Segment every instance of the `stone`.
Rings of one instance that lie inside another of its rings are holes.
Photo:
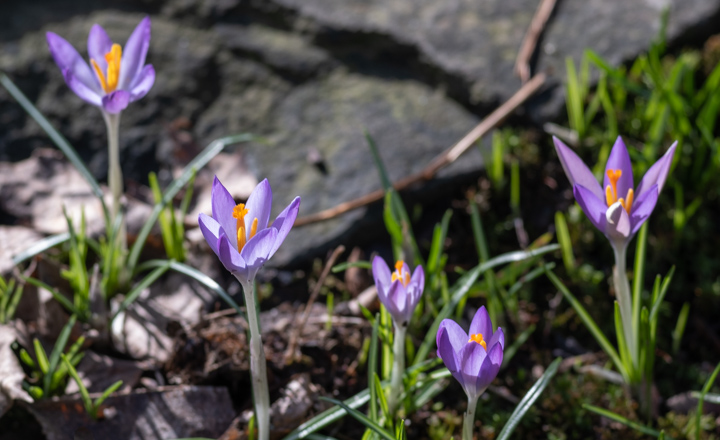
[[[93,23],[103,24],[112,38],[122,44],[138,21],[150,10],[153,28],[148,62],[154,65],[158,77],[150,93],[123,113],[121,125],[121,158],[128,185],[146,182],[148,171],[176,169],[179,156],[188,160],[213,139],[248,131],[265,139],[228,149],[242,153],[237,170],[246,181],[269,179],[275,192],[275,215],[296,195],[302,196],[301,215],[313,214],[381,187],[364,136],[366,130],[376,141],[393,180],[419,170],[432,158],[455,143],[491,109],[511,95],[521,84],[513,72],[515,58],[539,0],[501,0],[437,2],[426,0],[269,0],[265,2],[170,0],[124,5],[115,9],[74,0],[60,15],[46,15],[47,0],[40,0],[35,9],[6,1],[0,12],[0,66],[75,147],[98,179],[106,179],[107,165],[105,130],[99,111],[72,94],[48,53],[43,32],[51,30],[63,36],[85,54],[86,36]],[[670,7],[669,41],[690,41],[710,34],[713,21],[720,13],[720,0],[569,0],[558,2],[531,63],[534,71],[545,71],[550,77],[545,90],[520,110],[538,123],[557,118],[565,112],[563,82],[566,56],[578,61],[586,48],[591,48],[617,66],[647,49],[660,30],[662,9]],[[320,255],[340,242],[347,244],[383,235],[379,205],[293,231],[271,264],[298,263]],[[46,135],[0,87],[0,160],[17,161],[28,157],[35,148],[50,145]],[[478,149],[473,150],[441,174],[440,180],[409,196],[427,206],[437,197],[483,167]]]

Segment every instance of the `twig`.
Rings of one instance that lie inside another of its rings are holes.
[[[435,158],[421,171],[406,177],[393,184],[395,190],[402,190],[417,182],[432,179],[439,170],[453,162],[479,139],[499,124],[531,96],[544,84],[546,77],[544,73],[539,73],[526,83],[509,99],[489,115],[455,145]],[[295,222],[295,227],[330,219],[352,210],[382,199],[384,195],[384,190],[380,189],[350,201],[342,203],[332,208],[299,218]]]
[[[523,83],[527,82],[530,77],[530,61],[535,50],[540,36],[543,31],[556,3],[556,0],[541,0],[525,36],[522,43],[520,50],[516,59],[515,68],[515,72],[520,78]]]
[[[312,306],[317,298],[319,294],[323,284],[331,269],[334,265],[336,260],[345,250],[345,246],[341,245],[335,249],[326,263],[324,268],[316,284],[304,309],[303,315],[298,323],[291,333],[290,340],[288,344],[288,347],[284,355],[285,363],[289,363],[290,360],[294,359],[296,351],[298,338],[308,320]]]

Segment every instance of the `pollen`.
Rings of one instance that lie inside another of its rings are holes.
[[[408,272],[404,270],[404,260],[398,260],[395,265],[395,272],[393,272],[391,280],[393,282],[399,280],[406,288],[409,283],[411,278]]]
[[[110,51],[104,55],[105,60],[107,63],[107,72],[104,73],[97,62],[93,59],[90,60],[93,68],[98,78],[105,93],[110,93],[116,90],[119,79],[122,54],[122,47],[118,44],[113,44]]]
[[[628,214],[631,212],[634,196],[634,192],[632,188],[628,189],[628,192],[625,198],[618,198],[617,187],[617,183],[622,175],[622,170],[618,169],[616,170],[610,169],[606,171],[611,184],[605,188],[606,203],[608,207],[619,201]]]
[[[473,342],[475,342],[479,344],[487,351],[487,345],[481,333],[476,333],[478,334],[474,334],[470,335],[470,340],[469,338],[468,343]]]

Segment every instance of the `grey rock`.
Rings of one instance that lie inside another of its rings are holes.
[[[231,423],[235,415],[227,388],[221,387],[187,386],[179,386],[112,394],[103,405],[103,418],[94,421],[84,412],[80,395],[66,396],[25,405],[42,426],[48,440],[70,440],[78,438],[99,438],[111,440],[163,439],[197,437],[219,437]],[[94,400],[100,394],[91,394]]]
[[[297,195],[302,196],[301,215],[329,208],[380,187],[364,136],[365,129],[376,139],[393,180],[419,170],[433,157],[450,146],[476,124],[483,113],[511,95],[521,84],[512,71],[518,49],[539,0],[452,0],[438,3],[428,0],[211,0],[169,0],[98,3],[74,0],[58,16],[43,12],[49,0],[39,0],[38,7],[4,3],[0,8],[0,69],[8,74],[71,143],[75,145],[97,178],[105,179],[107,163],[105,129],[99,111],[72,95],[47,51],[44,32],[51,30],[65,37],[84,54],[88,31],[94,22],[102,24],[113,39],[122,44],[141,17],[149,11],[154,23],[148,62],[156,66],[157,80],[149,94],[122,114],[121,155],[127,179],[144,182],[149,171],[174,163],[184,147],[200,148],[220,136],[249,131],[266,138],[268,142],[240,147],[245,166],[258,180],[268,176],[275,190],[277,211]],[[616,65],[645,50],[659,32],[663,7],[670,6],[669,38],[678,41],[708,34],[720,12],[720,0],[567,0],[558,2],[533,61],[533,69],[550,73],[549,89],[526,107],[527,115],[538,121],[553,119],[562,113],[565,57],[579,59],[586,47],[593,49]],[[279,264],[323,253],[330,246],[346,239],[381,236],[381,224],[376,206],[294,232],[274,260]],[[50,144],[41,129],[0,88],[0,161],[27,159],[33,149]],[[483,166],[476,150],[443,173],[438,189]],[[181,143],[173,132],[176,121],[188,121]],[[425,186],[422,203],[433,203]]]

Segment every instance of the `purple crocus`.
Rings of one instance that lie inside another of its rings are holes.
[[[276,218],[272,225],[268,226],[272,203],[272,191],[267,179],[259,183],[248,198],[247,203],[236,204],[233,198],[216,176],[211,192],[212,210],[212,217],[200,213],[198,221],[205,239],[227,270],[237,277],[249,281],[254,280],[256,273],[276,252],[290,231],[298,214],[300,197],[296,197]]]
[[[503,358],[505,338],[502,328],[498,327],[497,331],[493,332],[492,323],[486,309],[483,305],[476,313],[470,325],[469,336],[454,320],[444,319],[440,324],[436,338],[438,357],[442,359],[448,369],[464,389],[470,402],[476,401],[498,374]]]
[[[630,240],[652,213],[670,169],[677,142],[673,143],[664,156],[649,169],[636,189],[634,189],[632,166],[627,149],[622,139],[618,137],[609,156],[605,169],[603,187],[599,185],[593,173],[571,149],[554,136],[554,144],[564,170],[573,187],[574,196],[585,213],[594,225],[605,234],[614,247],[624,247]]]
[[[117,114],[126,108],[128,104],[145,96],[153,85],[155,78],[155,72],[152,65],[145,65],[146,55],[149,47],[151,23],[149,17],[145,17],[137,26],[126,42],[125,50],[119,45],[112,42],[103,28],[96,24],[91,28],[88,39],[88,52],[90,64],[85,61],[73,46],[64,39],[53,32],[47,32],[46,37],[50,51],[56,63],[61,70],[67,84],[74,93],[87,102],[101,108],[109,114]]]
[[[379,299],[390,313],[397,325],[406,326],[410,320],[423,292],[425,283],[424,271],[422,266],[417,266],[411,277],[409,266],[402,260],[396,262],[395,271],[391,273],[389,267],[381,257],[376,256],[372,262],[373,274]]]

